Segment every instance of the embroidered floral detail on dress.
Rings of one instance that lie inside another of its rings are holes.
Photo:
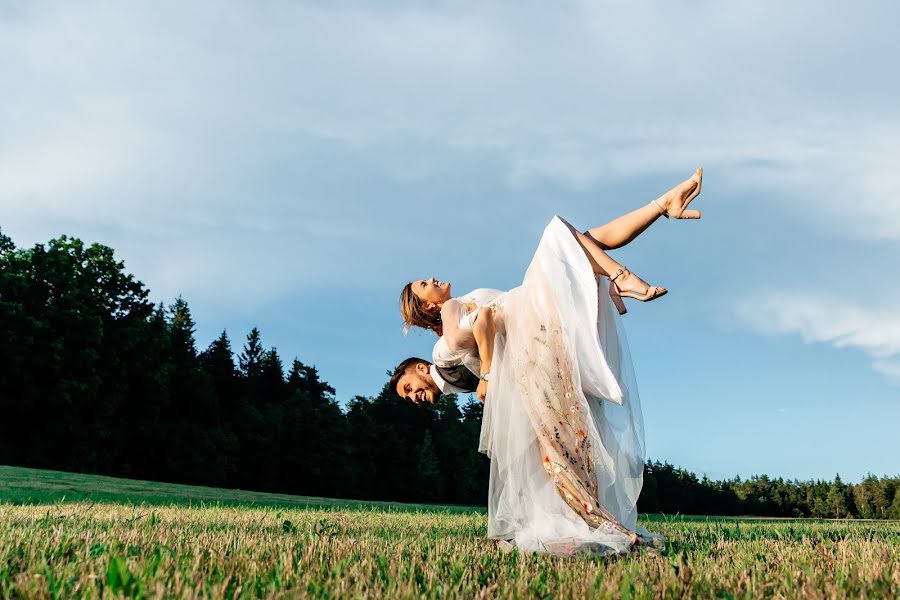
[[[571,362],[566,340],[558,324],[552,322],[536,324],[532,335],[524,337],[524,359],[515,363],[514,379],[519,381],[518,388],[531,421],[537,429],[544,468],[565,503],[592,527],[601,527],[610,531],[625,531],[597,499],[598,483],[595,476],[593,449],[587,420],[586,399],[573,381],[575,367]]]

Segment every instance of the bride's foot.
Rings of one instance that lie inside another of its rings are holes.
[[[661,297],[667,293],[667,289],[660,287],[651,286],[627,269],[623,268],[618,270],[615,274],[609,277],[610,281],[609,294],[617,309],[620,315],[624,315],[627,310],[621,297],[627,297],[645,302]]]
[[[663,216],[679,219],[701,219],[701,212],[697,210],[687,210],[687,206],[700,193],[702,182],[702,168],[698,168],[692,177],[678,185],[658,199],[654,201]]]

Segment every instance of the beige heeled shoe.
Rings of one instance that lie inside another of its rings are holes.
[[[676,210],[669,212],[658,200],[654,200],[662,215],[667,218],[671,217],[677,219],[700,219],[701,215],[700,211],[690,210],[686,210],[691,201],[698,196],[701,190],[703,170],[702,167],[697,169],[691,178],[697,182],[696,186],[689,196],[680,207]]]
[[[644,302],[650,301],[660,297],[667,293],[666,289],[653,286],[649,287],[648,293],[644,294],[628,290],[624,291],[619,288],[615,280],[622,276],[631,273],[627,268],[620,268],[613,276],[608,278],[610,282],[609,289],[609,294],[620,315],[628,313],[622,298],[627,297]]]

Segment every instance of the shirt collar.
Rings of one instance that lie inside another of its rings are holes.
[[[447,385],[446,381],[441,377],[435,365],[431,364],[429,368],[430,375],[439,389],[444,392]]]

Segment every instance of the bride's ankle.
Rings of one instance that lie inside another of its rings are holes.
[[[646,284],[636,275],[627,269],[622,269],[613,276],[612,280],[620,289],[634,290],[642,285],[646,286]]]
[[[662,216],[668,217],[668,211],[670,202],[666,200],[665,195],[651,201],[647,206],[651,208]]]

